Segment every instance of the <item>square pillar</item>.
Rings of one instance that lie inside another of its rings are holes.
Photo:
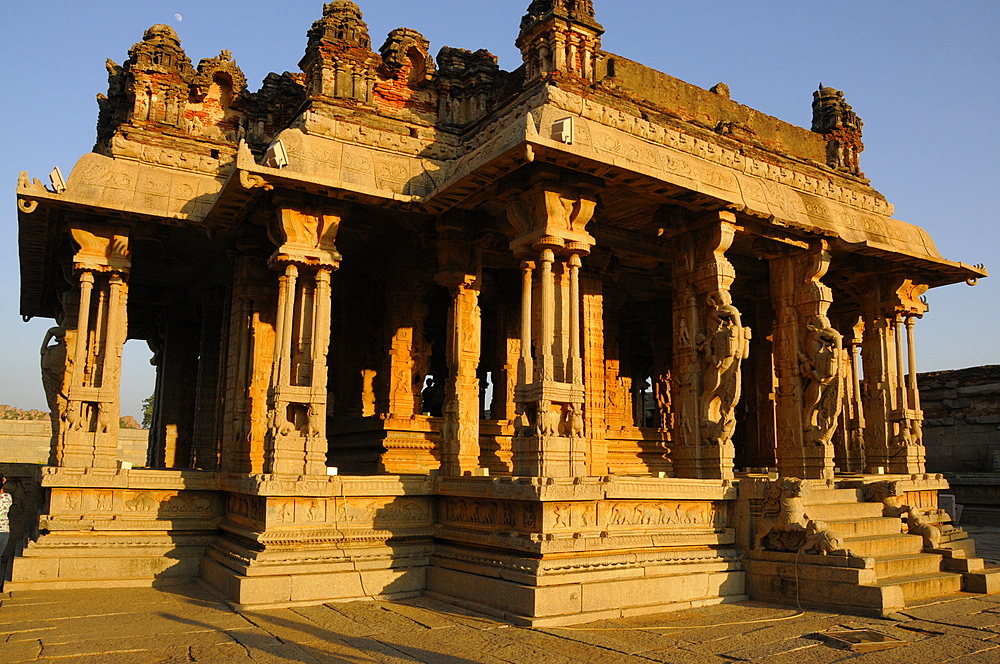
[[[435,276],[437,283],[449,289],[451,300],[448,313],[446,360],[449,367],[442,412],[441,445],[439,451],[441,474],[452,476],[472,475],[473,471],[480,467],[480,420],[481,416],[479,368],[482,346],[481,342],[482,320],[479,298],[482,283],[481,272],[481,258],[471,242],[468,224],[465,219],[453,216],[441,219],[437,222],[439,271]]]

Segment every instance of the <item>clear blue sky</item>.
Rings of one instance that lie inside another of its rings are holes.
[[[1000,104],[1000,3],[995,0],[780,1],[749,2],[745,0],[688,2],[623,0],[594,0],[599,21],[605,26],[604,48],[705,88],[723,80],[730,86],[733,99],[792,123],[809,126],[811,94],[819,82],[842,89],[865,124],[861,169],[896,207],[895,217],[927,228],[947,259],[984,264],[998,274],[973,288],[960,284],[929,292],[931,311],[917,326],[920,371],[1000,363],[1000,236],[995,198],[1000,184],[1000,135],[995,120]],[[0,160],[0,176],[10,194],[0,207],[0,372],[0,402],[26,408],[46,409],[39,376],[38,347],[50,321],[22,323],[18,315],[15,185],[20,170],[47,182],[47,173],[58,164],[67,177],[78,157],[93,147],[97,114],[96,94],[107,90],[105,58],[121,63],[147,27],[160,22],[175,27],[192,62],[230,50],[255,90],[268,72],[296,71],[309,26],[323,13],[321,1],[144,0],[127,2],[9,1],[0,3],[0,98],[5,138]],[[513,41],[528,0],[467,1],[451,0],[359,0],[376,48],[394,27],[415,28],[430,40],[433,54],[443,45],[492,51],[508,71],[520,65]],[[143,342],[127,343],[122,413],[139,416],[141,400],[152,392],[153,374]]]

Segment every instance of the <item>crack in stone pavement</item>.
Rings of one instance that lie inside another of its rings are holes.
[[[917,621],[942,625],[944,626],[970,630],[992,635],[998,633],[988,628],[965,625],[941,620],[936,620],[928,618],[918,618],[907,614],[903,614]],[[909,628],[914,631],[922,631],[918,628],[913,628]],[[900,625],[900,627],[905,628],[905,625]],[[942,636],[947,633],[941,632]]]
[[[940,664],[947,664],[964,658],[969,657],[991,651],[1000,650],[1000,645],[999,645],[983,649],[968,653],[961,654],[939,663]]]

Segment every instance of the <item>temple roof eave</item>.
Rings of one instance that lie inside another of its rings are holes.
[[[73,169],[65,191],[57,193],[22,176],[18,188],[22,267],[44,257],[44,244],[32,239],[45,227],[34,208],[71,210],[123,220],[150,220],[196,227],[223,227],[233,224],[257,192],[274,189],[304,192],[432,215],[482,200],[497,180],[534,160],[604,178],[608,184],[631,189],[641,179],[652,192],[668,190],[698,197],[698,205],[730,209],[778,229],[833,239],[844,251],[877,256],[921,271],[932,287],[986,277],[986,269],[944,259],[925,230],[890,217],[892,208],[884,199],[809,173],[765,162],[690,135],[652,124],[549,85],[508,106],[506,113],[462,144],[425,149],[426,143],[368,130],[349,140],[330,135],[329,128],[309,125],[284,130],[279,136],[288,153],[289,163],[281,169],[258,164],[246,143],[241,144],[234,161],[204,172],[93,153],[83,155]],[[39,275],[23,273],[22,314],[39,315],[43,308],[23,301],[29,291],[40,297]],[[571,118],[572,136],[556,131],[559,122]],[[661,193],[662,204],[677,204],[668,193]]]

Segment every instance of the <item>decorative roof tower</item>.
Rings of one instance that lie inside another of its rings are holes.
[[[307,94],[311,97],[320,96],[351,99],[370,104],[374,80],[374,70],[381,60],[371,49],[371,42],[367,26],[363,20],[360,8],[350,0],[336,0],[324,5],[323,17],[316,21],[307,34],[308,41],[305,54],[299,64],[306,77]]]
[[[830,167],[857,175],[862,176],[859,166],[859,154],[865,148],[861,140],[863,122],[846,102],[842,91],[820,84],[819,89],[813,93],[813,108],[812,131],[825,135],[828,142],[827,149],[827,163]]]
[[[525,67],[525,77],[527,81],[556,72],[574,75],[590,81],[595,81],[595,64],[604,28],[595,20],[592,0],[535,0],[529,5],[526,15],[522,18],[519,35],[515,44],[521,51]]]

